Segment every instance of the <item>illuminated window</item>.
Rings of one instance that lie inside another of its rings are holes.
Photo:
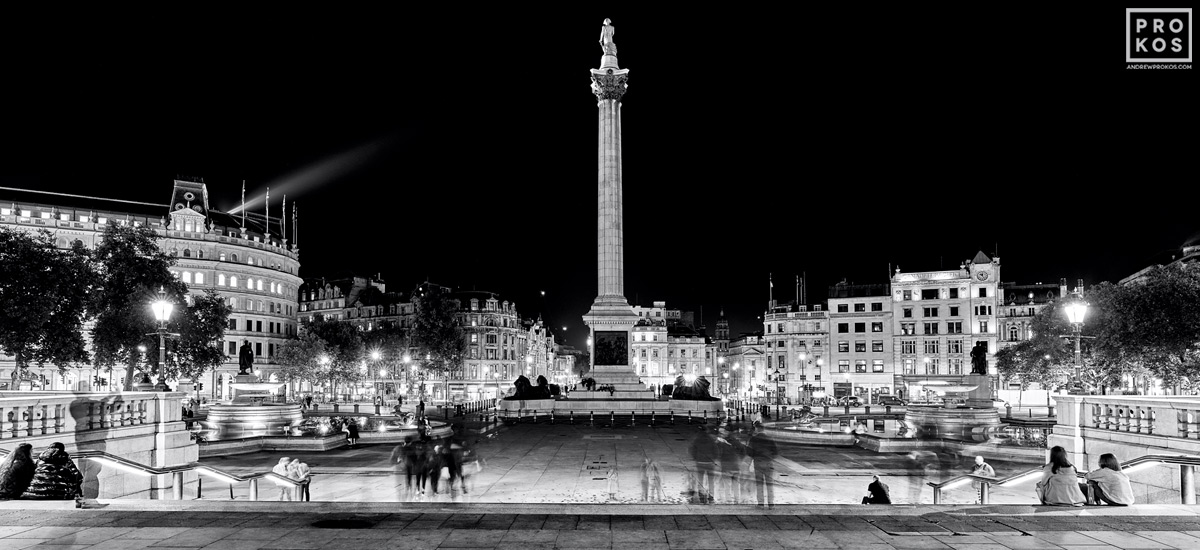
[[[218,274],[217,285],[220,286],[225,286],[226,282],[226,278],[224,274]]]
[[[235,276],[230,276],[229,281],[229,286],[233,287],[237,287],[238,283],[237,277]]]
[[[199,272],[195,274],[195,283],[198,284],[204,284],[204,274]]]
[[[182,281],[186,284],[191,284],[192,282],[192,277],[190,272],[186,271],[185,270],[182,274]]]

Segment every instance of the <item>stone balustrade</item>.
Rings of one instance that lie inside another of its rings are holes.
[[[1100,454],[1111,453],[1123,462],[1145,455],[1200,456],[1200,396],[1059,395],[1054,395],[1058,409],[1056,423],[1048,439],[1048,446],[1062,446],[1067,450],[1069,460],[1082,471],[1098,469]],[[1140,502],[1176,502],[1188,476],[1181,474],[1180,467],[1159,465],[1140,470],[1133,482],[1135,497]]]
[[[178,420],[180,411],[156,406],[157,402],[163,399],[166,394],[141,392],[107,393],[89,393],[54,391],[38,392],[6,392],[5,397],[0,398],[0,439],[20,438],[81,432],[93,430],[106,430],[116,427],[153,424],[159,421],[159,410],[174,411],[174,420]],[[174,398],[174,404],[180,407],[179,398]]]

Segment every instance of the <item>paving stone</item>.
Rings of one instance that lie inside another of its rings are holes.
[[[1080,533],[1095,539],[1101,543],[1120,547],[1129,550],[1162,548],[1166,547],[1163,543],[1139,536],[1135,534],[1115,531],[1080,531]]]
[[[593,530],[575,530],[573,531],[559,533],[556,543],[557,548],[611,548],[613,539],[613,535],[609,531]]]
[[[673,530],[675,531],[664,531],[669,547],[673,550],[725,550],[727,547],[721,536],[714,530]]]

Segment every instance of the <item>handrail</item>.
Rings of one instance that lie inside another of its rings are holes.
[[[257,483],[259,479],[269,478],[277,482],[283,481],[296,487],[303,487],[308,482],[297,480],[271,472],[259,472],[242,475],[233,474],[214,467],[194,462],[163,467],[153,467],[102,451],[83,449],[75,452],[71,458],[90,459],[134,473],[148,475],[161,475],[172,474],[174,479],[173,493],[176,499],[182,499],[183,472],[195,471],[199,474],[204,474],[230,484],[232,497],[232,484],[249,481],[251,484],[251,500],[257,500]],[[6,456],[12,452],[10,449],[0,448],[0,457]]]
[[[927,482],[926,484],[934,488],[935,504],[940,504],[941,491],[953,488],[973,480],[982,482],[987,485],[1015,485],[1038,476],[1043,472],[1044,466],[1036,468],[1002,478],[998,478],[973,474],[964,474],[939,482]],[[1126,471],[1139,466],[1159,463],[1174,464],[1185,466],[1200,466],[1200,457],[1191,455],[1145,455],[1131,459],[1123,464],[1122,470]],[[1077,478],[1086,478],[1087,472],[1077,472]]]

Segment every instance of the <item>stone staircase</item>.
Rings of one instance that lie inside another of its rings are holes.
[[[615,391],[574,391],[570,393],[570,398],[593,399],[609,399],[613,400],[630,399],[655,399],[654,391],[647,388],[638,375],[628,366],[596,366],[588,373],[596,382],[597,386],[612,386]]]

